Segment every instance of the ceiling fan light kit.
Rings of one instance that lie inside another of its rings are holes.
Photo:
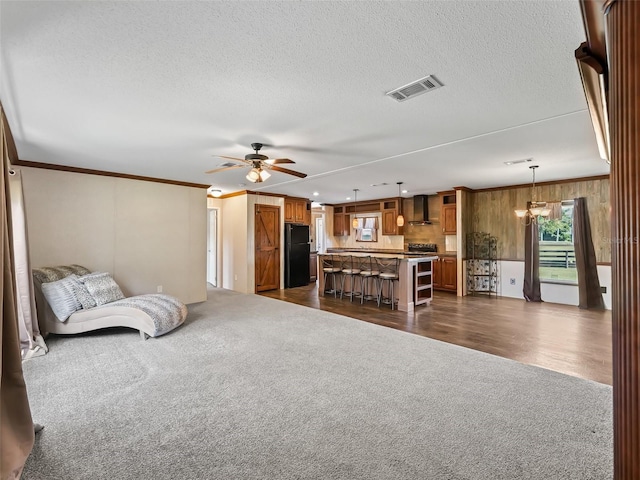
[[[270,170],[288,174],[301,178],[306,178],[306,174],[277,166],[280,164],[293,164],[295,162],[287,158],[281,158],[271,159],[265,155],[258,153],[263,146],[263,143],[252,143],[251,146],[256,153],[247,154],[244,159],[226,156],[218,156],[221,158],[232,160],[236,162],[242,162],[236,164],[228,162],[219,166],[218,168],[204,172],[208,174],[220,172],[226,170],[239,168],[247,166],[251,168],[246,177],[251,183],[260,183],[267,180],[271,175]]]

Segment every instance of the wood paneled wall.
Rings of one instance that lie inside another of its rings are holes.
[[[524,260],[524,227],[515,216],[514,209],[526,208],[527,201],[532,200],[532,187],[520,188],[498,189],[489,191],[473,192],[472,218],[466,220],[472,227],[473,231],[487,232],[497,237],[498,243],[498,257],[507,260]],[[538,201],[557,201],[568,200],[586,196],[596,257],[599,263],[611,263],[611,246],[610,235],[611,229],[609,183],[609,179],[595,179],[586,181],[566,182],[535,187]]]

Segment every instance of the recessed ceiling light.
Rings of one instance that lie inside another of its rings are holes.
[[[407,192],[408,194],[408,190],[404,189],[403,191],[402,189],[402,193],[406,194]]]
[[[313,196],[318,196],[319,194],[319,192],[313,192]]]
[[[346,197],[346,200],[351,200],[351,197]]]

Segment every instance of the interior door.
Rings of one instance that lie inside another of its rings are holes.
[[[278,206],[262,205],[255,205],[255,291],[258,292],[277,289],[280,289],[280,210]]]

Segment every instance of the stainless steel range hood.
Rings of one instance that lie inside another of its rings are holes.
[[[413,197],[413,216],[408,223],[411,225],[428,225],[432,223],[429,219],[428,204],[428,195],[417,195]]]

